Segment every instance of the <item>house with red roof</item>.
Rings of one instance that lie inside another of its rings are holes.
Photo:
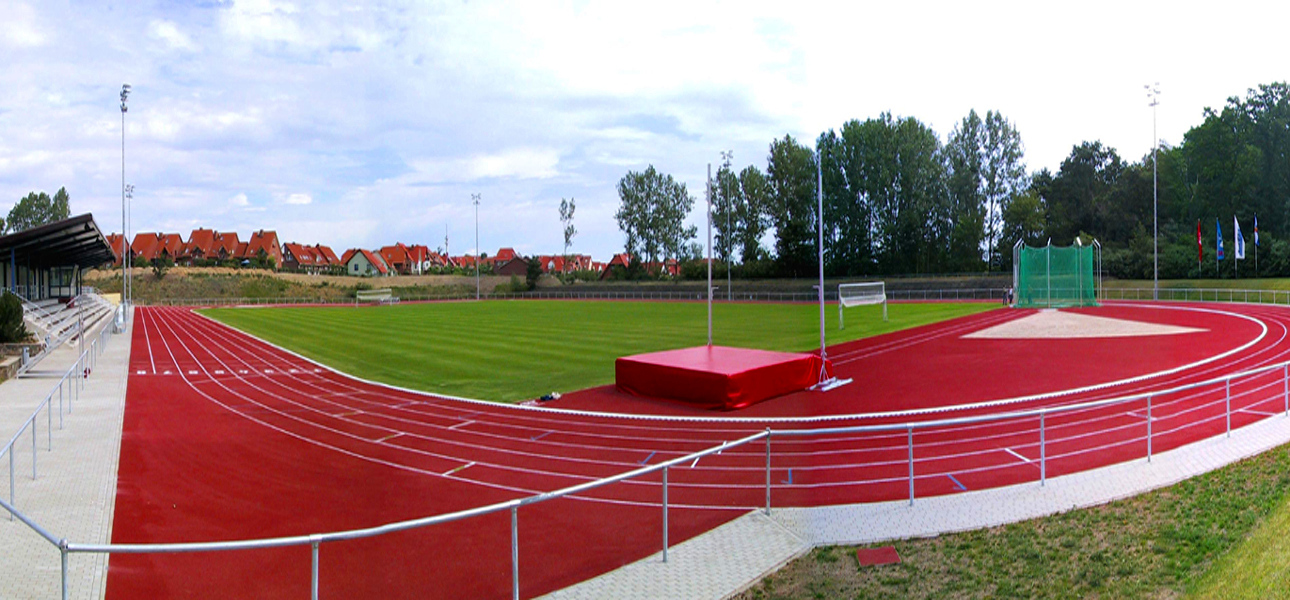
[[[631,258],[630,254],[624,253],[614,254],[614,256],[604,267],[600,272],[600,279],[603,280],[610,278],[616,266],[625,272],[631,262]]]
[[[123,263],[121,259],[124,249],[122,245],[124,238],[123,234],[115,233],[106,235],[106,240],[113,253],[114,259],[112,263],[113,266],[118,267]]]
[[[283,257],[281,253],[281,248],[275,231],[260,230],[253,233],[246,244],[245,250],[239,257],[245,260],[252,260],[260,257],[263,252],[263,259],[272,259],[272,268],[279,268],[283,263]]]
[[[210,229],[198,228],[191,232],[188,242],[186,242],[181,252],[181,258],[186,264],[191,264],[196,261],[204,260],[211,257],[214,246],[214,237],[216,232]]]
[[[315,252],[324,260],[325,260],[328,267],[337,267],[342,264],[340,260],[331,248],[321,244],[314,245]]]
[[[378,276],[390,276],[393,272],[378,252],[361,249],[351,249],[346,251],[342,259],[342,263],[346,274],[365,277]]]
[[[304,245],[296,243],[285,243],[282,249],[283,262],[281,266],[285,269],[315,274],[329,269],[332,263],[317,247]]]
[[[212,257],[221,261],[238,258],[241,245],[237,233],[233,232],[215,232],[213,236]]]

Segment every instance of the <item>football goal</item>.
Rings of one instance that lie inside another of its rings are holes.
[[[392,304],[398,302],[398,298],[393,296],[391,288],[381,288],[383,289],[361,290],[356,290],[355,295],[356,303]]]
[[[1014,280],[1015,306],[1024,308],[1047,307],[1095,306],[1098,282],[1095,276],[1095,259],[1094,246],[1077,245],[1065,247],[1057,247],[1050,244],[1042,247],[1033,247],[1019,243],[1014,249]]]
[[[883,321],[888,319],[887,310],[887,300],[884,281],[840,284],[838,289],[839,323],[840,329],[844,327],[843,313],[844,308],[863,305],[882,304]]]

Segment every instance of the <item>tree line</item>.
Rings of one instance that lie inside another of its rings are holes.
[[[11,209],[5,218],[0,219],[0,234],[16,233],[31,228],[69,218],[70,214],[70,198],[65,188],[61,188],[51,197],[45,192],[32,192],[17,202]]]
[[[1285,82],[1258,86],[1242,98],[1232,96],[1221,110],[1205,109],[1202,122],[1188,130],[1181,143],[1131,162],[1097,140],[1076,144],[1056,171],[1027,172],[1021,134],[999,111],[969,112],[944,139],[919,119],[886,113],[863,121],[851,120],[818,135],[812,148],[788,135],[770,142],[764,167],[721,165],[705,192],[713,203],[714,258],[733,263],[736,276],[804,277],[816,273],[817,180],[823,196],[825,270],[828,275],[848,277],[1010,271],[1013,245],[1020,241],[1033,245],[1101,242],[1105,273],[1122,279],[1152,277],[1153,165],[1158,171],[1160,274],[1161,278],[1234,277],[1231,253],[1232,233],[1226,233],[1228,258],[1214,263],[1215,221],[1227,229],[1239,218],[1247,244],[1247,264],[1239,266],[1242,277],[1255,275],[1254,254],[1259,253],[1257,276],[1290,276],[1290,140],[1290,89]],[[627,239],[625,251],[643,262],[701,259],[702,247],[695,242],[696,228],[682,226],[695,201],[683,184],[649,166],[644,172],[628,172],[618,184],[621,205],[616,218]],[[1206,260],[1198,261],[1196,230],[1199,222]],[[1252,234],[1254,216],[1258,214],[1260,243],[1256,251]]]

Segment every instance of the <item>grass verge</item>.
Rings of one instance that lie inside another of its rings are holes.
[[[686,302],[558,301],[445,302],[369,307],[210,309],[202,313],[344,372],[385,383],[444,394],[497,401],[521,401],[554,391],[564,392],[613,383],[614,361],[619,356],[706,344],[706,304]],[[806,304],[724,303],[714,306],[714,340],[716,344],[784,351],[805,351],[819,346],[819,306]],[[889,321],[881,321],[880,305],[848,309],[846,330],[838,330],[836,308],[825,310],[828,344],[836,343],[994,309],[994,303],[914,303],[889,305]]]
[[[1192,591],[1206,598],[1283,598],[1290,594],[1284,584],[1286,555],[1264,556],[1266,568],[1251,568],[1261,560],[1245,558],[1267,554],[1268,544],[1288,545],[1286,533],[1290,518],[1286,505],[1290,488],[1290,445],[1282,447],[1166,488],[1110,504],[989,529],[874,545],[895,545],[903,561],[896,565],[858,567],[853,546],[820,547],[798,559],[737,597],[741,600],[843,598],[1179,598]],[[1238,569],[1242,580],[1228,575]]]

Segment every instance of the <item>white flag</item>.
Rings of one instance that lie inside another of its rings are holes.
[[[1239,227],[1239,223],[1234,216],[1235,242],[1235,259],[1240,260],[1245,258],[1245,243]]]

